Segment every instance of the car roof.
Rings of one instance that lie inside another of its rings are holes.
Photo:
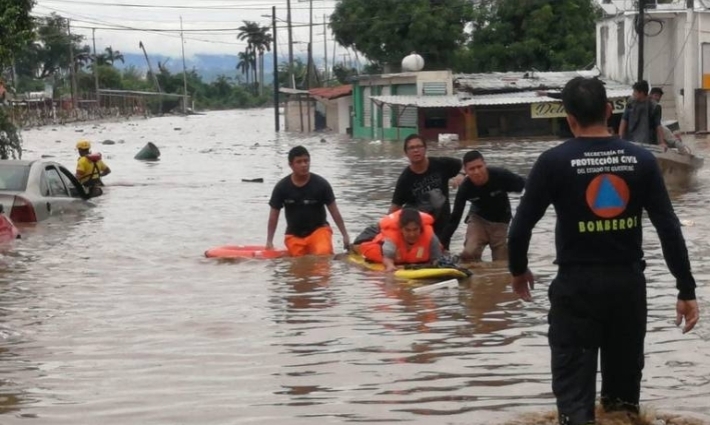
[[[28,166],[37,161],[35,160],[0,160],[0,167],[5,164],[11,165]]]

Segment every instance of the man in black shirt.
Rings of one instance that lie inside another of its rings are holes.
[[[508,225],[511,219],[511,209],[508,193],[513,192],[519,193],[523,191],[525,183],[524,178],[504,168],[488,167],[480,151],[473,150],[466,153],[463,158],[464,169],[468,177],[460,186],[456,195],[452,214],[448,224],[445,229],[441,241],[445,248],[449,248],[450,241],[459,224],[467,202],[471,202],[471,207],[466,221],[467,227],[464,249],[460,256],[463,261],[480,261],[485,246],[490,245],[493,261],[502,261],[508,259],[507,244]]]
[[[405,206],[415,208],[432,215],[435,219],[434,228],[435,234],[440,237],[449,219],[450,214],[449,189],[449,180],[453,178],[452,184],[457,187],[463,179],[462,164],[459,159],[444,157],[427,157],[426,150],[426,143],[421,136],[415,134],[407,137],[404,142],[404,150],[410,162],[409,166],[403,170],[398,179],[395,188],[389,213],[393,213]]]
[[[568,122],[575,138],[542,153],[529,173],[524,194],[512,222],[509,234],[509,269],[513,277],[512,288],[524,300],[530,300],[534,279],[528,267],[527,255],[532,229],[552,203],[558,216],[555,233],[558,272],[549,289],[550,306],[548,339],[551,348],[552,388],[556,397],[560,424],[570,425],[593,424],[595,419],[595,393],[597,358],[601,354],[601,402],[606,411],[620,410],[638,414],[647,316],[646,291],[642,245],[642,210],[646,211],[659,236],[664,256],[678,288],[676,326],[685,320],[684,333],[693,329],[700,316],[695,298],[695,283],[679,221],[674,212],[655,157],[646,149],[609,135],[606,122],[611,113],[604,87],[598,80],[577,77],[568,82],[563,91],[563,100]]]
[[[269,204],[271,208],[268,223],[266,249],[273,249],[273,240],[277,226],[281,208],[285,208],[285,215],[287,224],[285,242],[287,248],[291,256],[316,255],[326,255],[333,254],[332,239],[332,231],[326,219],[326,206],[342,235],[345,249],[349,249],[350,241],[343,220],[335,201],[335,197],[331,186],[327,180],[316,174],[310,172],[310,155],[304,146],[296,146],[289,151],[288,158],[292,173],[281,180],[274,187]]]

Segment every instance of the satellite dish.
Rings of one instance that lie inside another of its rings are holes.
[[[414,72],[421,71],[424,67],[424,59],[419,55],[415,52],[412,52],[411,54],[405,57],[402,61],[401,67],[403,71],[408,72]]]

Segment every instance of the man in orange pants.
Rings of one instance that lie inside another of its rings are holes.
[[[326,219],[326,206],[342,235],[345,249],[349,248],[350,244],[349,237],[341,215],[335,201],[335,197],[331,186],[326,179],[310,171],[310,155],[304,146],[296,146],[289,151],[288,160],[292,173],[284,178],[275,185],[269,203],[271,208],[268,223],[266,249],[273,249],[273,240],[277,226],[281,208],[285,209],[287,226],[285,234],[285,244],[290,256],[319,255],[333,255],[332,230]]]

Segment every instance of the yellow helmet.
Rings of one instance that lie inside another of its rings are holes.
[[[87,140],[80,140],[76,145],[76,149],[83,150],[89,150],[91,147],[91,143]]]

